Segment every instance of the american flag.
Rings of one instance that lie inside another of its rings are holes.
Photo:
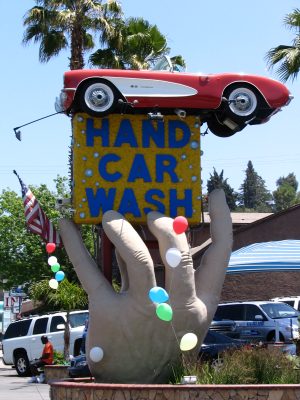
[[[21,186],[26,222],[27,226],[30,232],[40,235],[43,240],[47,243],[55,243],[58,247],[62,247],[62,240],[59,234],[56,230],[52,222],[48,218],[40,206],[37,200],[31,191],[23,182],[18,175],[14,169],[14,173],[18,178]]]

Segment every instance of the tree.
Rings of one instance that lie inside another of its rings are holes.
[[[32,40],[36,43],[40,42],[39,55],[40,62],[47,62],[53,57],[58,55],[64,49],[70,48],[70,69],[82,69],[84,66],[84,55],[87,50],[93,49],[95,45],[94,38],[90,31],[97,32],[105,31],[106,38],[112,34],[111,27],[111,21],[115,18],[119,17],[122,13],[120,5],[115,0],[111,0],[104,4],[99,0],[35,0],[36,5],[27,12],[24,18],[24,25],[26,28],[23,39],[23,43],[26,44]]]
[[[24,212],[24,206],[21,197],[13,191],[7,190],[3,190],[0,197],[0,286],[3,285],[3,279],[8,280],[5,284],[5,288],[9,288],[20,285],[25,285],[25,290],[29,283],[52,278],[53,274],[47,262],[47,254],[45,248],[45,244],[38,235],[33,234],[28,231],[26,226]],[[38,187],[30,187],[38,202],[48,217],[55,225],[61,213],[55,209],[56,198],[62,196],[67,197],[68,191],[66,186],[67,178],[57,177],[56,181],[57,187],[56,192],[50,192],[46,185],[41,185]],[[55,250],[55,255],[58,259],[68,279],[73,282],[78,282],[77,276],[68,258],[64,249]],[[84,240],[90,250],[93,248],[93,242],[90,225],[81,227]]]
[[[106,46],[98,50],[90,56],[90,63],[95,66],[102,68],[137,69],[147,69],[156,62],[157,59],[164,55],[168,54],[170,50],[167,45],[167,40],[159,30],[156,25],[152,25],[147,21],[142,18],[128,18],[127,20],[119,19],[114,19],[113,24],[113,35],[107,36],[104,30],[102,37],[102,44],[106,44]],[[174,62],[184,66],[184,61],[180,55],[172,58]]]
[[[285,177],[281,177],[277,180],[276,184],[278,187],[284,184],[288,184],[288,185],[292,186],[292,187],[295,191],[296,192],[298,188],[298,183],[296,177],[294,173],[290,173]]]
[[[294,80],[297,76],[299,72],[300,68],[300,9],[294,9],[291,13],[287,14],[284,19],[284,23],[287,28],[295,31],[296,36],[293,40],[292,45],[280,45],[276,47],[269,50],[266,55],[266,59],[270,70],[276,65],[279,65],[276,72],[281,80],[285,82],[289,79]]]
[[[69,322],[70,311],[77,309],[84,309],[88,307],[88,300],[86,292],[77,284],[69,282],[66,278],[64,280],[60,282],[58,287],[55,291],[49,287],[48,280],[43,280],[32,285],[29,290],[31,299],[42,302],[44,309],[52,310],[53,311],[62,309],[67,312],[64,335],[64,359],[69,360],[70,331]]]
[[[280,211],[284,210],[298,203],[299,201],[299,197],[297,194],[298,183],[294,174],[290,173],[287,177],[281,177],[276,181],[277,189],[273,192],[273,196],[275,203],[275,210]]]
[[[272,198],[270,192],[266,189],[265,182],[257,173],[254,169],[253,165],[251,161],[249,161],[245,172],[246,176],[243,183],[240,188],[240,192],[239,197],[241,206],[245,209],[256,210],[254,211],[261,212],[270,211],[270,206],[269,208],[268,203]]]
[[[207,190],[208,194],[212,192],[215,188],[221,188],[224,190],[226,198],[227,203],[230,210],[232,211],[236,209],[236,202],[238,198],[238,195],[231,186],[227,183],[228,178],[227,177],[224,181],[223,174],[224,173],[223,169],[219,175],[214,167],[213,174],[210,174],[210,178],[207,182]]]

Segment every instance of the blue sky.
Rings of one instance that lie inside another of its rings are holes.
[[[54,107],[54,100],[61,90],[63,73],[68,69],[68,52],[62,53],[45,65],[38,62],[38,45],[33,43],[27,46],[21,44],[24,29],[22,22],[24,14],[36,3],[32,0],[11,1],[1,1],[0,10],[2,17],[0,28],[1,79],[0,160],[0,190],[9,188],[19,192],[19,183],[12,172],[15,168],[27,184],[37,185],[44,183],[54,190],[53,180],[58,174],[66,176],[68,171],[68,148],[70,143],[71,127],[69,118],[63,115],[57,115],[22,128],[22,142],[17,141],[14,135],[13,128],[55,112]],[[275,72],[267,70],[264,56],[269,49],[279,44],[291,44],[294,34],[283,26],[283,17],[295,8],[300,7],[299,1],[293,0],[276,1],[272,0],[253,0],[246,2],[234,0],[190,0],[186,3],[176,0],[153,0],[149,1],[123,0],[122,5],[126,16],[140,16],[157,25],[160,30],[168,39],[171,55],[181,54],[185,58],[189,72],[247,72],[276,78]],[[269,190],[275,190],[277,178],[293,171],[300,182],[300,156],[299,137],[300,95],[300,75],[297,81],[286,84],[295,97],[290,105],[264,125],[249,127],[230,138],[222,139],[210,134],[201,138],[203,151],[202,164],[203,189],[205,193],[207,180],[214,167],[220,173],[222,169],[231,186],[237,191],[245,178],[245,171],[248,161],[252,160],[255,170],[264,179]]]

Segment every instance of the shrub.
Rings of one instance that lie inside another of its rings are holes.
[[[174,376],[171,383],[180,383],[183,375],[193,375],[197,376],[197,383],[202,384],[286,384],[299,383],[300,372],[296,367],[295,358],[289,357],[278,349],[254,348],[246,347],[238,350],[223,352],[218,364],[210,361],[188,361],[184,358],[182,363],[174,369]]]

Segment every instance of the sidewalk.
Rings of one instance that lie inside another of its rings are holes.
[[[50,391],[50,386],[47,384],[31,384],[27,383],[29,377],[19,377],[13,367],[4,365],[2,359],[2,351],[0,351],[0,400],[50,400],[49,389]]]

